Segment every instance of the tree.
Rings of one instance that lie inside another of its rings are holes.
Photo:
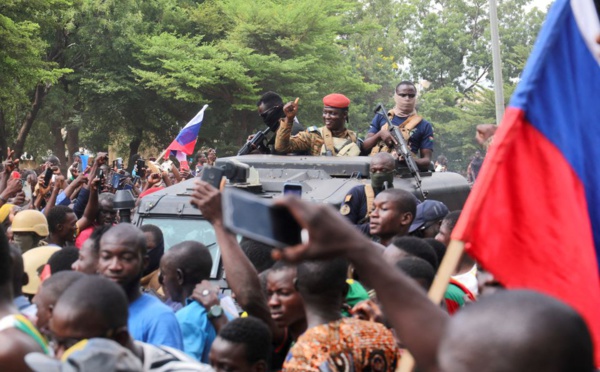
[[[218,12],[227,26],[221,39],[185,35],[175,32],[167,32],[144,39],[139,57],[143,68],[133,68],[140,82],[163,97],[181,101],[209,103],[218,113],[218,128],[209,114],[200,136],[213,136],[226,146],[239,147],[248,134],[259,125],[255,104],[260,93],[269,90],[276,91],[286,98],[301,97],[301,119],[307,124],[319,124],[313,118],[319,117],[322,109],[321,98],[326,94],[336,91],[346,92],[352,98],[375,90],[378,86],[368,83],[348,62],[347,36],[356,27],[343,23],[344,16],[355,9],[357,3],[347,0],[301,0],[291,4],[280,1],[261,1],[229,0],[218,3]],[[215,8],[216,2],[198,3],[199,10],[205,6]]]
[[[9,141],[14,140],[15,155],[19,156],[23,151],[24,144],[48,92],[52,85],[71,70],[57,64],[58,52],[48,40],[47,35],[57,31],[63,23],[71,3],[67,0],[57,0],[23,1],[9,0],[0,5],[0,153],[5,154]]]
[[[450,160],[450,170],[464,171],[477,146],[473,140],[476,124],[495,122],[494,99],[491,78],[491,52],[487,0],[468,1],[462,0],[446,0],[442,1],[416,0],[419,18],[415,25],[415,34],[411,37],[409,71],[414,80],[424,79],[431,82],[430,88],[421,92],[419,113],[431,120],[435,127],[436,153],[446,155]],[[500,3],[498,12],[503,61],[504,89],[507,104],[542,23],[543,13],[536,8],[526,9],[531,0],[507,0]]]

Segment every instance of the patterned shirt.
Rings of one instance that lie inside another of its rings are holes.
[[[297,341],[290,351],[283,366],[283,371],[395,371],[399,357],[399,350],[391,332],[381,324],[350,318],[344,318],[337,321],[308,329]]]
[[[291,136],[292,126],[284,120],[282,120],[276,135],[275,144],[275,151],[286,154],[291,153],[296,153],[305,151],[309,151],[311,155],[316,156],[321,155],[324,142],[322,135],[316,127],[310,127],[305,131],[301,132],[294,136]],[[334,138],[339,138],[346,139],[352,143],[352,138],[357,138],[354,132],[347,129],[337,135],[333,135]]]

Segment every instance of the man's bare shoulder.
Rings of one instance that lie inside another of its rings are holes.
[[[27,371],[31,370],[27,366],[24,360],[25,355],[31,352],[43,352],[42,348],[28,335],[17,329],[8,329],[0,332],[0,364],[2,367],[2,371]]]

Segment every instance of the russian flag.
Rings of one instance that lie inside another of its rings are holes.
[[[508,288],[530,288],[558,298],[574,307],[585,318],[594,338],[596,347],[596,364],[600,366],[600,277],[599,273],[600,223],[600,46],[596,42],[600,29],[597,10],[592,0],[556,0],[550,11],[486,159],[481,172],[452,235],[453,239],[465,242],[465,249]]]
[[[166,159],[171,155],[176,156],[184,168],[188,168],[187,163],[186,154],[189,155],[193,152],[196,144],[199,131],[201,127],[204,115],[204,112],[208,105],[204,105],[203,107],[194,118],[190,120],[173,141],[166,149],[164,158]]]

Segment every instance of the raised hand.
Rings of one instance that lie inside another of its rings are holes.
[[[219,190],[206,182],[199,180],[195,182],[196,185],[192,194],[191,204],[198,208],[202,213],[203,217],[211,223],[220,222],[222,221],[222,213],[221,194]]]
[[[296,262],[306,259],[323,259],[347,255],[350,250],[363,248],[372,245],[371,241],[352,225],[330,205],[312,204],[290,196],[278,200],[275,203],[288,209],[297,221],[308,233],[308,241],[304,243],[281,250],[274,250],[274,258],[278,259],[282,258],[288,261]]]

